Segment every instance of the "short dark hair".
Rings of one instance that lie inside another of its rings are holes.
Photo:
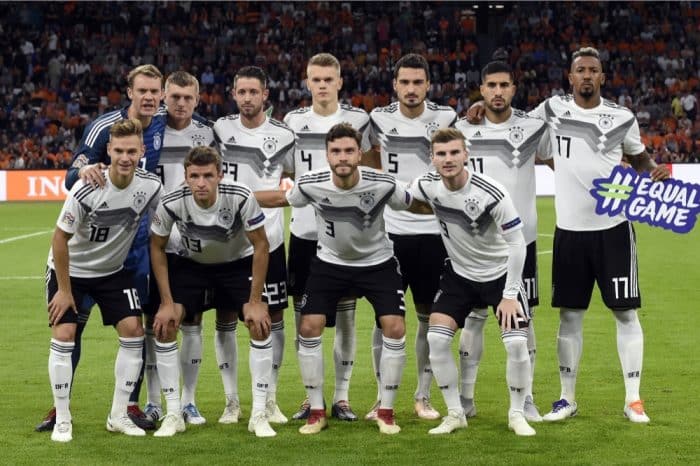
[[[463,145],[466,150],[466,142],[464,134],[459,130],[455,128],[441,128],[434,132],[431,138],[431,149],[434,144],[439,143],[447,143],[456,140],[461,140]]]
[[[398,79],[399,70],[402,68],[406,68],[423,69],[425,73],[427,81],[430,81],[430,76],[429,65],[427,61],[423,56],[414,53],[410,53],[405,55],[399,59],[395,65],[394,70],[394,79]]]
[[[259,80],[261,84],[263,89],[266,89],[268,81],[267,75],[263,69],[259,67],[255,66],[246,66],[239,69],[234,78],[233,87],[235,88],[238,78],[254,78]]]
[[[340,123],[333,126],[328,132],[326,136],[325,143],[327,148],[329,143],[342,138],[353,138],[356,142],[359,149],[361,146],[362,137],[361,133],[354,128],[348,123]]]
[[[222,158],[219,152],[215,148],[208,146],[198,146],[191,149],[186,156],[183,163],[185,170],[190,166],[194,165],[199,166],[204,166],[214,164],[217,168],[218,173],[222,170]]]
[[[180,70],[176,71],[169,75],[165,83],[166,90],[171,83],[180,87],[185,87],[194,86],[197,95],[199,95],[199,83],[196,77],[184,71]]]
[[[135,119],[124,119],[114,123],[110,128],[109,135],[110,133],[110,141],[114,138],[126,137],[134,135],[139,137],[139,139],[143,139],[143,130],[142,125],[140,121]]]
[[[573,52],[572,57],[571,64],[573,65],[574,61],[580,57],[592,57],[598,60],[601,64],[602,69],[602,62],[599,52],[596,48],[592,47],[580,47],[577,51]]]
[[[499,60],[495,60],[488,63],[483,68],[481,72],[481,80],[483,84],[486,80],[486,76],[491,74],[500,73],[508,73],[511,81],[514,81],[514,77],[512,67],[508,63]]]

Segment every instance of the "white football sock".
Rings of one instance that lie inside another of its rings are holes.
[[[571,402],[575,402],[577,373],[582,352],[583,340],[583,330],[582,323],[584,315],[584,310],[560,308],[560,324],[557,339],[557,348],[559,364],[561,388],[561,393],[560,398]]]
[[[624,400],[627,404],[640,399],[640,384],[643,361],[644,340],[642,328],[638,318],[637,311],[633,309],[625,311],[617,311],[613,312],[616,319],[617,333],[617,346],[623,374],[626,395]]]
[[[272,370],[273,350],[273,340],[270,335],[265,341],[250,340],[249,362],[252,386],[252,413],[260,412],[265,410]]]
[[[217,362],[222,379],[226,399],[238,399],[237,361],[237,349],[236,334],[237,320],[232,322],[224,323],[216,322],[215,339],[215,351]]]
[[[380,390],[381,394],[380,409],[392,409],[401,380],[406,360],[405,337],[399,339],[395,339],[383,336],[383,345],[380,362]]]
[[[372,344],[371,348],[372,356],[372,360],[375,377],[377,384],[377,400],[381,400],[381,392],[380,361],[382,352],[383,344],[383,339],[382,330],[375,325],[372,332]]]
[[[334,344],[335,388],[333,403],[343,400],[348,401],[350,380],[353,368],[356,345],[355,342],[355,313],[356,299],[347,299],[339,302],[337,306],[336,319],[336,330]]]
[[[180,389],[179,385],[180,379],[180,371],[177,341],[165,343],[156,341],[156,357],[158,368],[158,374],[163,395],[166,401],[166,405],[167,413],[179,414],[181,410],[180,399]]]
[[[284,324],[284,320],[277,322],[272,322],[271,327],[272,357],[272,361],[270,381],[268,389],[268,398],[276,402],[276,395],[279,377],[279,372],[283,359],[285,341]]]
[[[127,415],[127,405],[130,396],[138,379],[142,363],[142,356],[144,341],[144,336],[139,337],[119,337],[119,349],[116,357],[114,369],[115,379],[115,386],[111,412],[111,418],[119,418]]]
[[[510,398],[510,407],[509,411],[523,411],[526,394],[526,388],[529,382],[530,376],[530,362],[527,349],[527,339],[526,335],[512,335],[511,332],[505,332],[502,336],[504,345],[507,353],[506,376],[506,380],[509,388]]]
[[[468,399],[473,399],[480,361],[483,353],[483,339],[485,323],[488,317],[488,308],[473,309],[465,320],[464,327],[461,333],[459,344],[460,368],[460,392],[462,397]]]
[[[536,356],[536,338],[534,326],[534,308],[530,307],[530,314],[531,318],[529,324],[527,338],[527,345],[530,362],[530,379],[526,389],[526,397],[529,396],[534,400],[533,390]]]
[[[161,406],[161,386],[159,377],[156,350],[157,342],[152,328],[145,328],[145,335],[144,344],[145,348],[144,375],[146,380],[147,390],[147,402],[157,406]]]
[[[430,398],[430,389],[433,377],[429,355],[429,347],[427,338],[429,315],[417,314],[418,325],[415,340],[415,346],[417,370],[417,387],[414,395],[414,399]]]
[[[322,346],[322,336],[306,338],[298,336],[299,346],[298,357],[301,375],[308,396],[311,409],[324,409],[323,396],[323,390],[324,372]]]
[[[48,361],[48,370],[56,411],[56,423],[71,421],[72,417],[69,408],[71,386],[72,384],[72,354],[75,344],[74,342],[63,342],[52,338],[50,344],[50,349]]]
[[[430,350],[430,360],[432,368],[437,384],[443,395],[448,410],[457,410],[461,411],[462,407],[459,399],[457,366],[451,349],[451,345],[455,332],[450,327],[439,325],[431,325],[428,330],[427,338]]]
[[[197,383],[203,355],[203,348],[202,325],[181,325],[182,338],[180,350],[180,361],[182,376],[182,390],[181,401],[183,406],[190,404],[196,404],[195,397]]]

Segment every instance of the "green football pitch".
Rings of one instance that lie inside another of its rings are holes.
[[[244,327],[239,326],[239,390],[245,414],[240,424],[224,426],[216,422],[224,406],[223,391],[213,351],[213,314],[205,315],[204,358],[196,401],[208,423],[188,428],[187,432],[170,439],[132,438],[107,432],[104,425],[111,401],[113,386],[113,361],[118,346],[114,330],[103,327],[97,314],[90,320],[83,339],[83,357],[75,378],[72,402],[74,441],[68,444],[54,444],[47,434],[32,430],[52,403],[47,371],[47,361],[50,333],[47,326],[43,276],[51,234],[61,205],[57,203],[0,203],[0,356],[1,381],[0,464],[12,464],[341,464],[700,464],[698,389],[700,374],[698,311],[700,275],[700,234],[697,229],[685,236],[637,224],[642,309],[639,314],[645,333],[645,359],[641,393],[652,421],[649,425],[633,425],[622,416],[624,393],[616,346],[614,319],[601,303],[597,291],[584,322],[584,348],[577,388],[579,415],[563,423],[535,425],[537,436],[519,439],[507,430],[508,391],[505,382],[505,357],[494,318],[487,328],[486,346],[476,391],[478,416],[468,422],[470,427],[447,436],[428,436],[427,431],[439,422],[418,420],[413,413],[412,396],[416,381],[413,347],[416,319],[412,304],[407,307],[408,359],[396,406],[400,435],[381,437],[375,425],[363,420],[353,423],[330,422],[330,428],[311,438],[297,434],[298,421],[277,427],[278,437],[260,440],[247,432],[247,416],[250,412],[250,381],[247,365],[248,336]],[[535,397],[543,413],[560,394],[556,353],[557,312],[549,306],[551,247],[554,224],[552,198],[539,199],[540,220],[538,237],[541,306],[536,311],[538,346]],[[374,318],[366,300],[359,301],[357,316],[357,353],[350,393],[353,408],[362,417],[373,403],[376,391],[370,356],[370,336]],[[293,345],[293,317],[289,310],[286,328],[286,346],[277,399],[287,416],[296,410],[304,395]],[[327,332],[324,342],[326,357],[326,399],[333,397],[332,332]],[[446,412],[438,389],[433,383],[432,397],[437,409]]]

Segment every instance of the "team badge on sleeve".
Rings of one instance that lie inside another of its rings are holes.
[[[688,233],[695,225],[697,216],[700,212],[700,185],[686,182],[675,179],[653,182],[647,173],[639,175],[634,169],[628,167],[616,166],[608,178],[601,178],[593,180],[594,187],[589,192],[596,200],[596,214],[614,216],[624,212],[628,220],[635,221],[670,230],[679,233]]]
[[[71,166],[73,168],[79,169],[88,164],[88,159],[86,155],[85,154],[81,154],[76,157]]]
[[[516,218],[502,225],[501,224],[501,229],[505,232],[522,223],[520,218],[516,216]]]
[[[73,225],[75,221],[75,217],[72,213],[68,212],[66,212],[63,217],[62,220],[63,223],[69,226]]]

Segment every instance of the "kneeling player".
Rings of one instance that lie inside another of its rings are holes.
[[[76,303],[80,303],[89,295],[99,306],[104,324],[114,326],[119,336],[120,347],[115,362],[115,375],[116,381],[112,406],[106,425],[107,430],[133,436],[145,436],[145,431],[135,425],[127,414],[127,403],[141,368],[144,337],[140,314],[141,310],[133,275],[122,267],[136,234],[139,223],[157,203],[161,190],[160,178],[137,168],[144,151],[141,124],[136,120],[124,120],[112,125],[107,150],[112,163],[105,172],[105,187],[98,188],[79,180],[71,190],[60,214],[54,234],[48,264],[47,291],[49,319],[52,330],[49,371],[57,418],[51,437],[54,441],[67,442],[72,440],[72,422],[69,406],[69,398],[72,381],[72,356],[78,319]]]
[[[188,316],[202,312],[205,292],[212,290],[212,305],[217,311],[217,322],[233,325],[237,316],[244,321],[250,332],[250,364],[253,398],[253,407],[248,429],[259,437],[269,437],[277,435],[269,424],[266,410],[267,388],[270,382],[272,362],[271,322],[267,304],[263,298],[263,290],[269,257],[269,246],[264,227],[264,216],[250,189],[238,183],[223,180],[221,155],[212,147],[196,147],[190,151],[185,159],[185,186],[165,195],[161,201],[152,224],[151,255],[153,267],[161,297],[161,308],[172,308],[176,302],[182,304]],[[178,228],[183,248],[183,255],[173,257],[170,268],[164,251],[174,224]],[[244,256],[251,243],[254,250],[253,255]]]
[[[528,310],[521,279],[526,252],[521,221],[509,195],[502,185],[489,177],[470,172],[466,169],[467,155],[464,137],[457,129],[442,129],[435,132],[432,138],[432,161],[438,173],[429,173],[418,179],[410,190],[416,199],[430,203],[440,224],[442,237],[449,259],[431,310],[428,335],[432,368],[447,405],[448,413],[439,426],[430,430],[430,434],[445,434],[468,425],[459,399],[457,369],[450,345],[457,329],[462,326],[471,309],[492,305],[501,326],[502,337],[507,353],[506,377],[510,392],[509,428],[520,436],[536,435],[524,417],[523,408],[530,371],[530,363],[527,347]]]

